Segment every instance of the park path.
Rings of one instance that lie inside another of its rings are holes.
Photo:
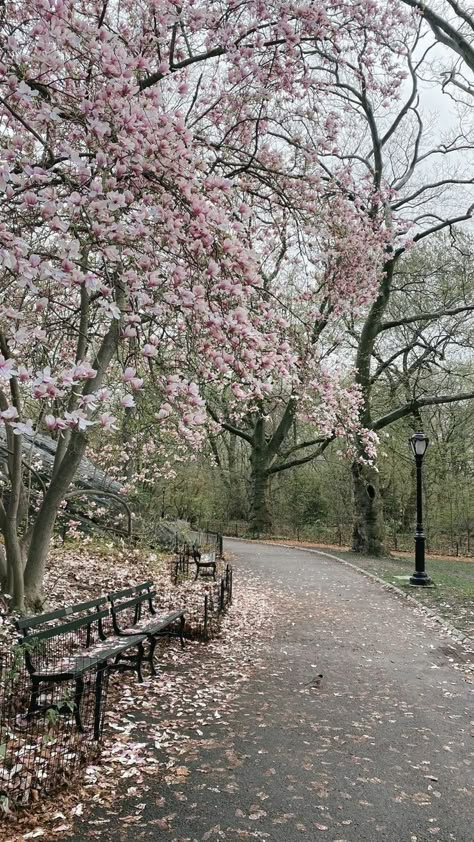
[[[239,611],[239,590],[245,586],[246,575],[260,577],[266,592],[274,588],[274,606],[277,616],[250,680],[243,683],[230,710],[218,717],[186,759],[186,780],[168,784],[158,780],[142,799],[139,824],[127,825],[120,816],[133,814],[133,804],[115,805],[106,826],[91,833],[77,832],[73,839],[160,840],[183,842],[226,840],[326,840],[330,842],[426,842],[473,842],[473,689],[461,667],[465,653],[440,628],[412,605],[346,566],[313,552],[226,539],[225,550],[233,556],[235,575],[235,611]],[[225,658],[219,668],[226,670]]]

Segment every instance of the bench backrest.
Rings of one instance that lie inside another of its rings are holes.
[[[100,599],[98,607],[96,601],[91,605],[87,603],[79,604],[87,608],[96,606],[96,610],[90,612],[64,623],[48,624],[53,620],[57,619],[57,612],[50,612],[46,614],[17,621],[17,628],[23,632],[23,636],[20,640],[19,645],[23,652],[27,669],[31,674],[41,670],[41,665],[46,662],[54,668],[54,661],[59,665],[67,658],[88,648],[96,636],[101,640],[105,639],[102,623],[105,618],[111,616],[109,607],[100,608],[100,605],[107,603],[105,599]],[[61,612],[60,617],[69,616]],[[67,612],[67,608],[59,610]],[[46,626],[38,629],[40,625]],[[83,631],[85,629],[85,641]],[[32,632],[27,630],[33,628]]]
[[[156,595],[156,591],[152,589],[153,584],[150,580],[135,586],[111,593],[109,593],[107,597],[111,605],[112,620],[115,632],[119,633],[121,629],[117,615],[127,610],[130,620],[129,625],[133,626],[140,622],[142,614],[142,609],[146,605],[151,616],[157,612],[152,601]]]
[[[92,609],[99,610],[107,605],[107,601],[106,597],[96,597],[94,599],[80,603],[72,604],[51,612],[48,612],[23,618],[16,621],[16,627],[25,635],[29,635],[29,630],[44,625],[48,624],[52,621],[76,615],[82,615]]]

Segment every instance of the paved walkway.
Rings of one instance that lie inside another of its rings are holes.
[[[261,653],[258,669],[240,688],[231,711],[213,726],[185,761],[189,773],[174,797],[171,786],[155,781],[157,791],[147,792],[139,826],[127,827],[119,817],[123,811],[116,806],[116,819],[104,829],[100,839],[193,841],[198,840],[326,840],[330,842],[420,842],[424,840],[474,842],[473,779],[474,775],[472,727],[474,717],[473,692],[460,666],[465,654],[432,622],[403,600],[358,573],[316,553],[228,540],[225,549],[234,554],[236,599],[234,610],[238,612],[238,592],[248,570],[274,585],[276,608],[282,620]],[[76,834],[77,842],[93,836]],[[167,819],[160,806],[166,801]]]

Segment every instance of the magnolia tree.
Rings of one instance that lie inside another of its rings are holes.
[[[340,352],[344,317],[359,310],[372,298],[382,266],[388,236],[383,226],[370,224],[365,213],[358,213],[353,202],[336,201],[333,195],[330,214],[318,214],[319,226],[307,248],[299,239],[297,225],[281,224],[278,229],[282,238],[273,243],[267,230],[265,243],[253,245],[260,257],[259,272],[267,299],[272,302],[273,311],[281,311],[280,329],[294,363],[291,377],[280,377],[278,371],[270,369],[265,378],[261,377],[257,388],[253,386],[251,366],[240,363],[227,390],[215,390],[212,383],[203,386],[209,415],[214,423],[210,425],[210,439],[216,461],[226,471],[219,440],[221,430],[241,440],[249,448],[249,508],[251,534],[258,535],[271,527],[267,499],[270,481],[277,474],[317,458],[334,439],[340,439],[346,455],[356,456],[356,441],[364,441],[364,453],[361,458],[369,461],[374,458],[376,437],[362,427],[360,419],[362,396],[355,382],[355,372],[348,366]],[[275,329],[274,342],[282,348],[282,338]]]
[[[226,383],[244,368],[252,373],[245,386],[246,395],[257,397],[268,370],[291,383],[297,361],[282,335],[283,326],[268,297],[260,295],[259,265],[246,236],[246,223],[253,210],[241,198],[248,180],[269,202],[308,171],[303,157],[297,167],[281,151],[273,120],[301,107],[311,89],[315,101],[319,87],[316,57],[322,45],[332,44],[327,62],[342,54],[362,28],[373,45],[390,31],[399,12],[370,0],[320,2],[176,2],[157,0],[5,0],[0,9],[1,204],[0,249],[2,303],[0,311],[0,417],[4,427],[5,489],[0,506],[0,525],[4,538],[8,587],[17,610],[39,604],[50,539],[59,508],[87,446],[88,432],[94,424],[106,433],[114,428],[117,409],[131,408],[150,371],[167,397],[157,412],[157,424],[177,416],[181,432],[193,441],[204,416],[198,382]],[[52,480],[43,488],[34,516],[29,505],[28,446],[37,431],[50,431],[57,443]]]
[[[353,356],[362,403],[360,419],[364,428],[379,433],[401,418],[412,416],[419,424],[421,408],[441,403],[471,399],[474,394],[470,383],[444,393],[427,392],[420,381],[412,380],[412,391],[395,390],[391,396],[394,405],[379,407],[377,389],[380,378],[391,375],[396,379],[398,363],[417,364],[417,347],[425,344],[424,353],[436,358],[434,345],[426,338],[436,325],[442,333],[446,319],[469,314],[473,309],[472,293],[468,288],[434,302],[427,294],[414,296],[408,284],[399,290],[398,265],[403,255],[416,245],[427,242],[444,230],[452,232],[472,217],[474,210],[473,148],[469,136],[469,117],[464,115],[460,124],[454,119],[440,126],[426,101],[423,80],[430,71],[430,60],[434,42],[420,15],[414,13],[411,27],[404,31],[400,27],[387,44],[388,56],[380,56],[364,39],[354,40],[353,53],[328,63],[328,70],[319,69],[326,81],[325,95],[318,112],[334,119],[339,141],[331,150],[319,149],[315,161],[316,171],[331,183],[336,181],[346,196],[360,202],[361,190],[365,187],[366,199],[362,200],[368,216],[376,222],[382,211],[391,239],[376,284],[376,294],[370,305],[350,314],[346,321],[346,348]],[[353,549],[379,555],[384,551],[383,506],[377,467],[367,456],[365,440],[362,436],[357,445],[358,457],[353,463],[354,530]],[[311,141],[313,128],[308,122],[298,138],[288,137],[286,142],[300,145]],[[394,89],[390,77],[396,84],[397,74],[386,73],[388,62],[407,78],[405,84]],[[386,76],[386,86],[373,84],[373,73],[368,69],[371,62],[378,78]],[[389,318],[393,296],[401,310],[395,319]],[[406,343],[400,343],[400,328],[404,332]],[[415,335],[407,339],[412,327]]]

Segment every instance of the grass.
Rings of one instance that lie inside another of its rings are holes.
[[[474,638],[474,562],[457,559],[428,558],[426,562],[426,571],[435,584],[435,588],[411,587],[395,577],[411,575],[414,570],[414,558],[393,556],[380,558],[372,558],[335,548],[328,548],[328,552],[341,557],[364,570],[372,573],[407,592],[421,603],[433,610],[465,634]]]

